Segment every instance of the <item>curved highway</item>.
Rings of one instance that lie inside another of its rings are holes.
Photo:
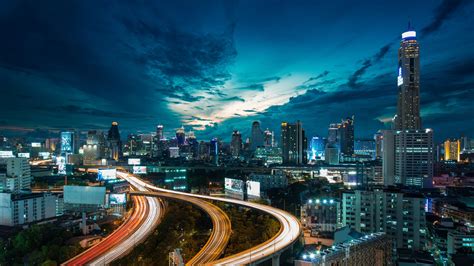
[[[229,241],[231,233],[231,223],[228,215],[215,205],[207,201],[193,197],[185,196],[177,194],[165,192],[143,192],[148,196],[163,197],[175,199],[193,204],[205,211],[210,217],[213,225],[211,234],[208,240],[202,249],[190,260],[185,265],[202,265],[216,260],[223,252]]]
[[[294,216],[285,211],[269,206],[256,203],[233,199],[215,197],[188,193],[164,189],[151,185],[132,175],[124,173],[121,173],[121,177],[135,186],[149,189],[160,192],[164,192],[172,194],[217,201],[225,202],[248,207],[268,213],[277,219],[281,225],[280,231],[271,239],[257,246],[234,255],[213,262],[210,264],[225,265],[239,265],[262,261],[270,257],[283,251],[297,240],[301,234],[301,226],[299,220]],[[132,194],[139,194],[153,196],[155,194],[141,190],[141,192],[135,192]]]
[[[96,245],[90,248],[73,258],[63,263],[62,265],[106,265],[128,253],[134,248],[136,244],[145,240],[148,235],[152,232],[162,218],[163,213],[163,205],[161,201],[154,197],[136,197],[133,199],[135,204],[132,214],[122,225]],[[143,187],[138,189],[147,191]]]

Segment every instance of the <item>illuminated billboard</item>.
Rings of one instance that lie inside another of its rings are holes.
[[[38,155],[40,157],[43,159],[49,159],[51,155],[50,152],[39,152]]]
[[[146,174],[147,172],[147,167],[145,166],[140,166],[134,165],[133,168],[133,174]]]
[[[254,181],[248,181],[246,182],[247,190],[247,195],[253,197],[260,197],[260,182]]]
[[[21,158],[30,158],[30,153],[18,153],[18,157]]]
[[[64,153],[73,153],[73,133],[71,132],[61,132],[61,152]]]
[[[141,161],[139,158],[129,158],[128,160],[128,164],[131,165],[140,165]]]
[[[126,204],[126,194],[124,193],[113,193],[109,194],[109,204],[112,205],[121,205]]]
[[[12,151],[0,151],[0,158],[5,158],[16,157],[14,156]]]
[[[66,158],[62,156],[58,156],[57,158],[56,156],[56,163],[58,170],[58,174],[63,175],[67,174],[66,173]]]
[[[105,201],[106,187],[78,186],[71,186],[67,185],[63,187],[64,195],[64,203],[67,204],[95,205],[105,205]]]
[[[397,86],[399,86],[403,85],[403,82],[402,69],[403,68],[399,67],[399,71],[397,79]]]
[[[39,142],[32,142],[31,145],[31,147],[36,148],[40,148],[41,147],[41,143]]]
[[[243,193],[243,191],[244,185],[242,180],[237,179],[225,178],[225,190],[234,192]]]
[[[108,180],[112,180],[116,179],[116,169],[114,168],[110,168],[106,169],[98,169],[98,174],[97,179],[100,181]]]

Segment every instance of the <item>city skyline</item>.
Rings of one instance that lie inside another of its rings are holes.
[[[396,114],[397,76],[397,47],[409,20],[417,32],[421,50],[421,112],[423,127],[435,129],[437,140],[468,134],[472,129],[472,116],[458,115],[472,113],[472,62],[473,54],[469,12],[474,6],[467,1],[441,1],[413,5],[408,14],[404,13],[403,4],[399,2],[383,6],[369,1],[361,3],[360,7],[331,16],[326,10],[338,10],[338,3],[329,5],[305,3],[272,5],[242,1],[214,4],[207,2],[190,11],[181,10],[180,4],[166,3],[163,10],[137,5],[100,6],[85,19],[86,3],[53,3],[36,13],[28,3],[4,3],[5,14],[1,14],[0,27],[9,37],[2,45],[0,78],[4,85],[0,117],[0,134],[35,129],[108,129],[112,121],[118,121],[125,134],[135,132],[153,132],[157,124],[163,124],[167,133],[184,125],[187,130],[194,130],[199,139],[220,138],[228,142],[234,129],[239,130],[245,138],[250,137],[251,122],[260,120],[262,130],[269,128],[278,136],[281,122],[301,120],[308,137],[327,134],[329,124],[354,115],[355,138],[369,138]],[[380,16],[363,13],[371,10],[386,11],[388,17],[379,24]],[[261,22],[257,12],[267,9],[273,11]],[[178,18],[185,15],[193,18],[193,24]],[[29,15],[19,16],[20,11],[31,10]],[[12,22],[17,24],[15,31],[8,27]],[[131,8],[136,14],[131,16],[126,8]],[[26,36],[20,36],[14,32],[23,32]],[[205,8],[206,17],[200,13]],[[110,9],[113,15],[104,12]],[[62,21],[55,25],[55,19]]]

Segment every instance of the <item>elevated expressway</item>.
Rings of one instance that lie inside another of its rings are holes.
[[[164,189],[152,185],[142,180],[135,176],[122,172],[120,177],[126,180],[135,186],[145,188],[149,190],[153,190],[153,192],[141,190],[142,191],[131,192],[131,194],[139,195],[154,196],[160,197],[165,193],[183,196],[188,200],[191,198],[219,201],[243,206],[259,210],[269,214],[277,219],[280,223],[280,230],[276,235],[266,242],[237,254],[207,263],[211,265],[232,265],[255,264],[271,259],[273,265],[280,265],[279,260],[280,254],[288,248],[299,239],[302,231],[301,226],[298,219],[285,211],[269,206],[261,204],[233,199],[215,197],[188,193]]]

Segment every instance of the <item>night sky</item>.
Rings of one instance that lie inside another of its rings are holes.
[[[278,133],[281,121],[301,120],[308,136],[326,135],[329,123],[354,115],[356,138],[371,137],[377,130],[388,127],[387,123],[396,112],[397,51],[401,35],[410,20],[417,33],[421,51],[421,94],[423,126],[434,128],[436,140],[463,135],[474,136],[474,2],[470,0],[324,1],[122,1],[29,1],[12,0],[0,2],[0,134],[20,132],[37,128],[52,129],[107,129],[112,121],[118,121],[123,135],[132,132],[151,132],[157,124],[164,124],[169,133],[183,124],[187,130],[195,130],[199,140],[217,136],[229,141],[232,129],[239,129],[247,137],[253,120],[261,121],[263,129],[268,127]]]

